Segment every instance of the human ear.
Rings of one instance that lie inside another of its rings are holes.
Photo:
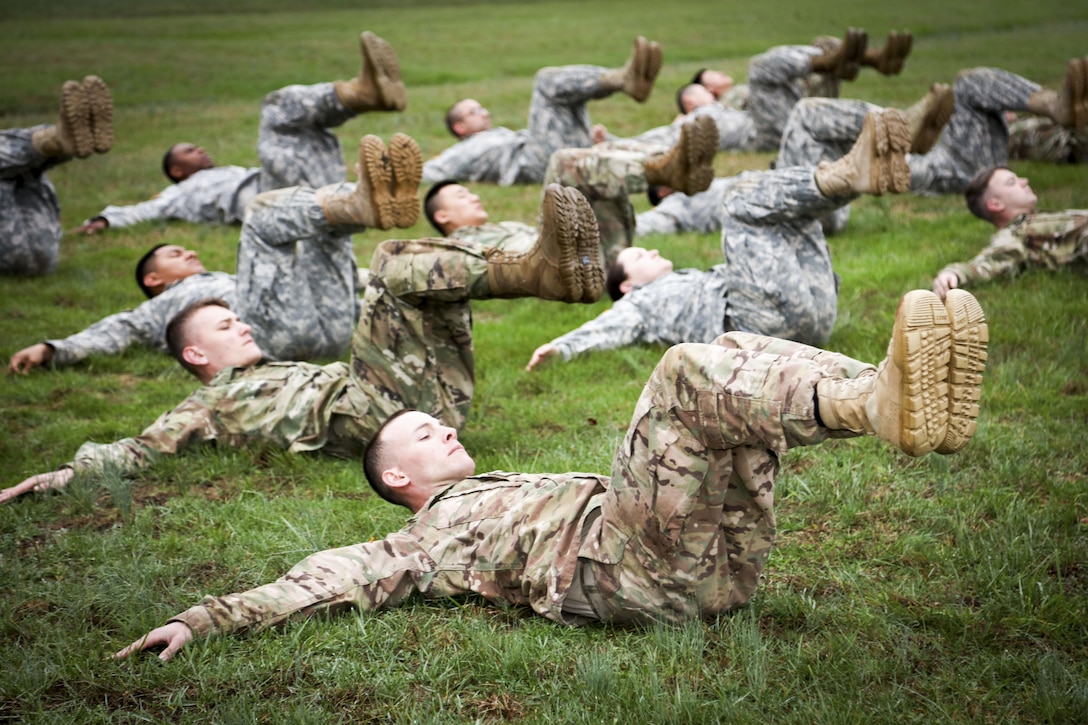
[[[410,479],[398,466],[393,466],[383,471],[381,475],[381,479],[384,484],[391,488],[402,488],[411,483]]]
[[[202,366],[207,364],[208,360],[202,349],[196,346],[190,345],[183,348],[181,355],[183,360],[187,363],[194,366]]]

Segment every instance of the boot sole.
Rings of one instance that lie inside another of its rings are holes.
[[[951,336],[948,313],[938,297],[927,290],[917,290],[907,294],[900,303],[893,332],[893,359],[900,372],[899,389],[899,416],[898,447],[909,455],[919,456],[932,451],[946,439],[948,424],[948,382]]]
[[[396,216],[392,190],[392,169],[385,144],[377,136],[369,135],[361,139],[359,153],[359,192],[365,208],[368,199],[372,208],[376,228],[384,230],[393,228]]]
[[[577,249],[576,270],[582,290],[578,301],[585,303],[595,303],[601,296],[604,290],[604,280],[603,257],[600,242],[599,226],[595,215],[587,199],[580,192],[572,196],[575,207],[574,213],[577,223]]]
[[[912,137],[910,152],[918,154],[930,151],[939,138],[954,111],[955,98],[954,93],[948,85],[935,83],[931,87],[931,97],[926,99],[926,106],[917,135]]]
[[[710,117],[702,116],[694,120],[694,125],[688,124],[683,127],[681,133],[681,141],[685,142],[686,166],[684,193],[690,195],[704,191],[711,185],[714,176],[713,161],[718,149],[719,139],[717,126]]]
[[[963,449],[976,431],[983,375],[988,355],[988,327],[982,307],[969,292],[959,289],[951,289],[946,296],[945,304],[951,323],[951,341],[949,371],[949,408],[948,427],[944,441],[936,449],[937,453],[948,454],[955,453]]]
[[[84,78],[82,85],[85,99],[89,109],[89,116],[92,133],[94,153],[106,153],[112,148],[113,138],[112,120],[113,110],[113,102],[111,93],[108,87],[102,79],[92,75]]]
[[[67,140],[72,148],[72,153],[79,158],[85,158],[93,154],[94,142],[90,119],[90,112],[84,92],[80,83],[76,81],[66,81],[62,88],[60,110],[61,125],[67,132]]]
[[[872,120],[873,142],[871,147],[870,194],[877,195],[888,193],[902,193],[910,189],[910,171],[905,157],[911,147],[911,134],[905,118],[901,112],[895,109],[887,109],[877,114],[869,114],[866,118],[866,124]]]
[[[392,167],[392,204],[395,227],[408,228],[415,224],[420,213],[419,186],[422,176],[422,156],[418,145],[408,134],[396,133],[391,137],[389,145],[389,156]]]
[[[545,190],[541,208],[542,220],[540,232],[541,243],[551,237],[558,252],[558,257],[555,261],[563,291],[560,301],[571,302],[581,301],[584,290],[583,282],[585,275],[580,269],[582,246],[580,239],[581,217],[578,201],[581,194],[571,187],[562,187],[556,184],[550,184]]]
[[[655,80],[661,69],[663,61],[662,52],[659,43],[647,41],[644,37],[640,36],[635,41],[634,53],[631,72],[631,88],[627,90],[628,94],[638,102],[645,102],[650,96]]]
[[[367,72],[371,74],[384,106],[390,110],[401,111],[406,108],[406,92],[403,82],[398,58],[391,45],[383,39],[369,31],[364,31],[361,36],[361,44],[368,68]]]

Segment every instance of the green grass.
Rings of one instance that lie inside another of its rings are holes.
[[[356,463],[261,449],[194,451],[130,482],[108,474],[59,494],[22,500],[0,511],[0,722],[550,722],[761,723],[978,722],[1078,723],[1088,721],[1088,291],[1083,274],[1034,272],[976,290],[991,322],[992,345],[977,436],[960,456],[910,459],[869,438],[790,452],[777,486],[780,539],[752,605],[734,614],[676,629],[561,628],[522,610],[487,607],[479,600],[420,602],[377,615],[321,617],[260,634],[195,643],[166,667],[149,657],[113,662],[110,654],[204,595],[238,591],[271,580],[312,550],[379,537],[401,525],[406,514],[369,494]],[[860,25],[876,39],[892,28],[911,27],[915,50],[902,76],[887,79],[866,71],[846,94],[903,105],[968,65],[998,65],[1056,87],[1068,58],[1085,52],[1088,6],[1057,0],[986,5],[960,0],[889,4],[846,0],[711,4],[703,2],[378,3],[194,2],[119,3],[111,0],[6,3],[0,11],[1,124],[6,127],[52,121],[60,81],[94,71],[109,81],[117,100],[115,150],[53,170],[68,229],[109,203],[136,202],[163,188],[158,158],[177,139],[202,142],[219,162],[253,165],[259,99],[275,87],[347,77],[357,70],[356,33],[371,28],[396,46],[410,91],[406,113],[361,116],[340,128],[349,157],[358,135],[406,130],[430,156],[451,143],[440,123],[445,108],[458,97],[477,96],[500,124],[523,128],[533,72],[543,64],[623,62],[636,33],[661,40],[667,59],[657,91],[644,106],[620,96],[591,104],[594,119],[627,134],[672,118],[672,91],[699,66],[722,67],[742,79],[749,54]],[[482,469],[606,471],[640,388],[662,350],[639,348],[591,355],[527,375],[522,369],[533,348],[605,309],[522,300],[475,305],[479,387],[463,439]],[[5,486],[65,463],[84,440],[109,441],[137,432],[195,387],[192,380],[160,353],[136,349],[71,368],[0,380],[0,452]],[[882,357],[896,301],[908,289],[927,286],[940,266],[975,254],[990,231],[966,213],[958,197],[861,199],[846,233],[831,242],[836,268],[843,278],[839,319],[829,347],[868,361]],[[130,267],[141,251],[160,240],[193,246],[210,268],[233,269],[238,230],[149,223],[94,238],[65,237],[57,273],[38,280],[0,279],[0,357],[48,336],[65,336],[139,300]],[[1020,164],[1048,208],[1087,207],[1084,168]],[[535,221],[540,189],[479,187],[493,218]],[[721,258],[717,238],[682,235],[651,241],[681,266],[707,266]],[[766,166],[769,156],[720,154],[720,172]],[[390,232],[356,236],[361,261]],[[430,234],[422,223],[405,236]]]

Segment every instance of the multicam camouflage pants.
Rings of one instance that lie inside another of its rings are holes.
[[[1088,163],[1088,133],[1064,127],[1048,118],[1030,115],[1018,118],[1009,126],[1009,158],[1042,161],[1059,164],[1068,163]]]
[[[260,189],[264,191],[298,185],[315,188],[344,181],[346,172],[341,146],[337,137],[329,128],[340,125],[357,114],[343,106],[336,95],[333,82],[310,85],[290,85],[268,94],[262,102],[257,148],[262,170]]]
[[[680,344],[667,351],[645,386],[624,439],[615,456],[610,483],[598,520],[593,523],[582,546],[582,586],[592,607],[604,618],[620,622],[680,621],[713,615],[739,606],[751,599],[775,539],[774,484],[781,456],[791,447],[817,444],[831,437],[848,437],[855,434],[824,430],[815,421],[815,386],[826,375],[854,377],[873,367],[849,358],[792,342],[741,333],[727,333],[710,345]]]
[[[45,159],[33,149],[32,138],[34,131],[47,126],[23,129],[11,129],[0,131],[0,273],[33,276],[43,275],[52,272],[57,262],[59,240],[62,234],[59,202],[53,185],[44,175],[45,170],[62,162],[57,159]]]
[[[644,172],[644,163],[655,147],[647,145],[637,152],[615,148],[610,144],[600,144],[589,148],[561,149],[551,156],[544,184],[555,183],[578,188],[590,203],[598,222],[604,266],[606,270],[614,263],[619,252],[630,245],[635,235],[635,215],[629,194],[645,192],[647,187]]]

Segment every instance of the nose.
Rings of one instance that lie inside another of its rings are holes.
[[[443,440],[448,442],[457,439],[457,433],[455,428],[443,426],[442,431]]]
[[[239,334],[241,336],[247,336],[251,331],[251,326],[239,320],[238,322]]]

